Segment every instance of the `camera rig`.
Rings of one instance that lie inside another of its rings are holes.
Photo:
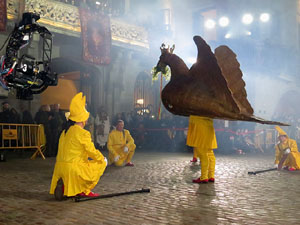
[[[52,35],[47,28],[39,25],[36,21],[40,19],[40,15],[33,13],[27,13],[29,12],[23,14],[22,20],[21,20],[8,37],[2,47],[3,48],[8,40],[5,55],[0,58],[0,84],[4,89],[9,91],[11,88],[15,89],[17,98],[29,100],[33,99],[33,94],[38,94],[44,91],[49,86],[57,86],[57,74],[51,71],[50,64],[51,64],[52,42]],[[41,59],[37,61],[34,57],[27,54],[21,54],[21,49],[30,44],[34,33],[39,33],[42,44]]]

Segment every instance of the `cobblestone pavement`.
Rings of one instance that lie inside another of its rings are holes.
[[[192,179],[200,176],[200,167],[198,163],[193,166],[189,161],[193,154],[161,153],[136,153],[134,159],[135,167],[108,167],[94,191],[103,194],[135,190],[143,188],[151,188],[151,193],[136,194],[76,203],[69,199],[62,202],[57,202],[52,195],[48,194],[55,158],[31,160],[27,158],[19,158],[11,159],[7,162],[0,163],[0,224],[117,224],[285,224],[300,224],[300,172],[276,171],[249,176],[246,172],[273,167],[273,157],[269,156],[258,157],[248,156],[223,156],[217,155],[216,182],[207,184],[192,184]]]

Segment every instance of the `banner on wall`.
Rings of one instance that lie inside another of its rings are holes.
[[[6,29],[7,13],[7,9],[6,0],[1,0],[0,3],[0,31],[5,31]]]
[[[83,61],[91,63],[101,65],[109,64],[111,59],[110,53],[111,49],[111,35],[110,20],[109,16],[100,13],[96,13],[84,8],[80,8],[79,11],[80,11],[81,33],[83,41]]]

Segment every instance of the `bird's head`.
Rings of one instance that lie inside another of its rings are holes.
[[[152,73],[153,75],[153,79],[156,79],[159,72],[161,72],[163,76],[167,77],[170,76],[170,71],[168,67],[167,66],[169,57],[172,55],[175,48],[175,45],[173,45],[170,49],[170,46],[166,47],[165,43],[164,45],[163,43],[160,48],[161,52],[161,55],[159,60],[157,64],[153,69]]]

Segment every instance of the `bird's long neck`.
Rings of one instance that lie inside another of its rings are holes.
[[[171,68],[171,80],[176,79],[178,76],[187,75],[189,70],[185,63],[181,58],[174,54],[169,54],[166,58],[164,62],[167,65]]]

